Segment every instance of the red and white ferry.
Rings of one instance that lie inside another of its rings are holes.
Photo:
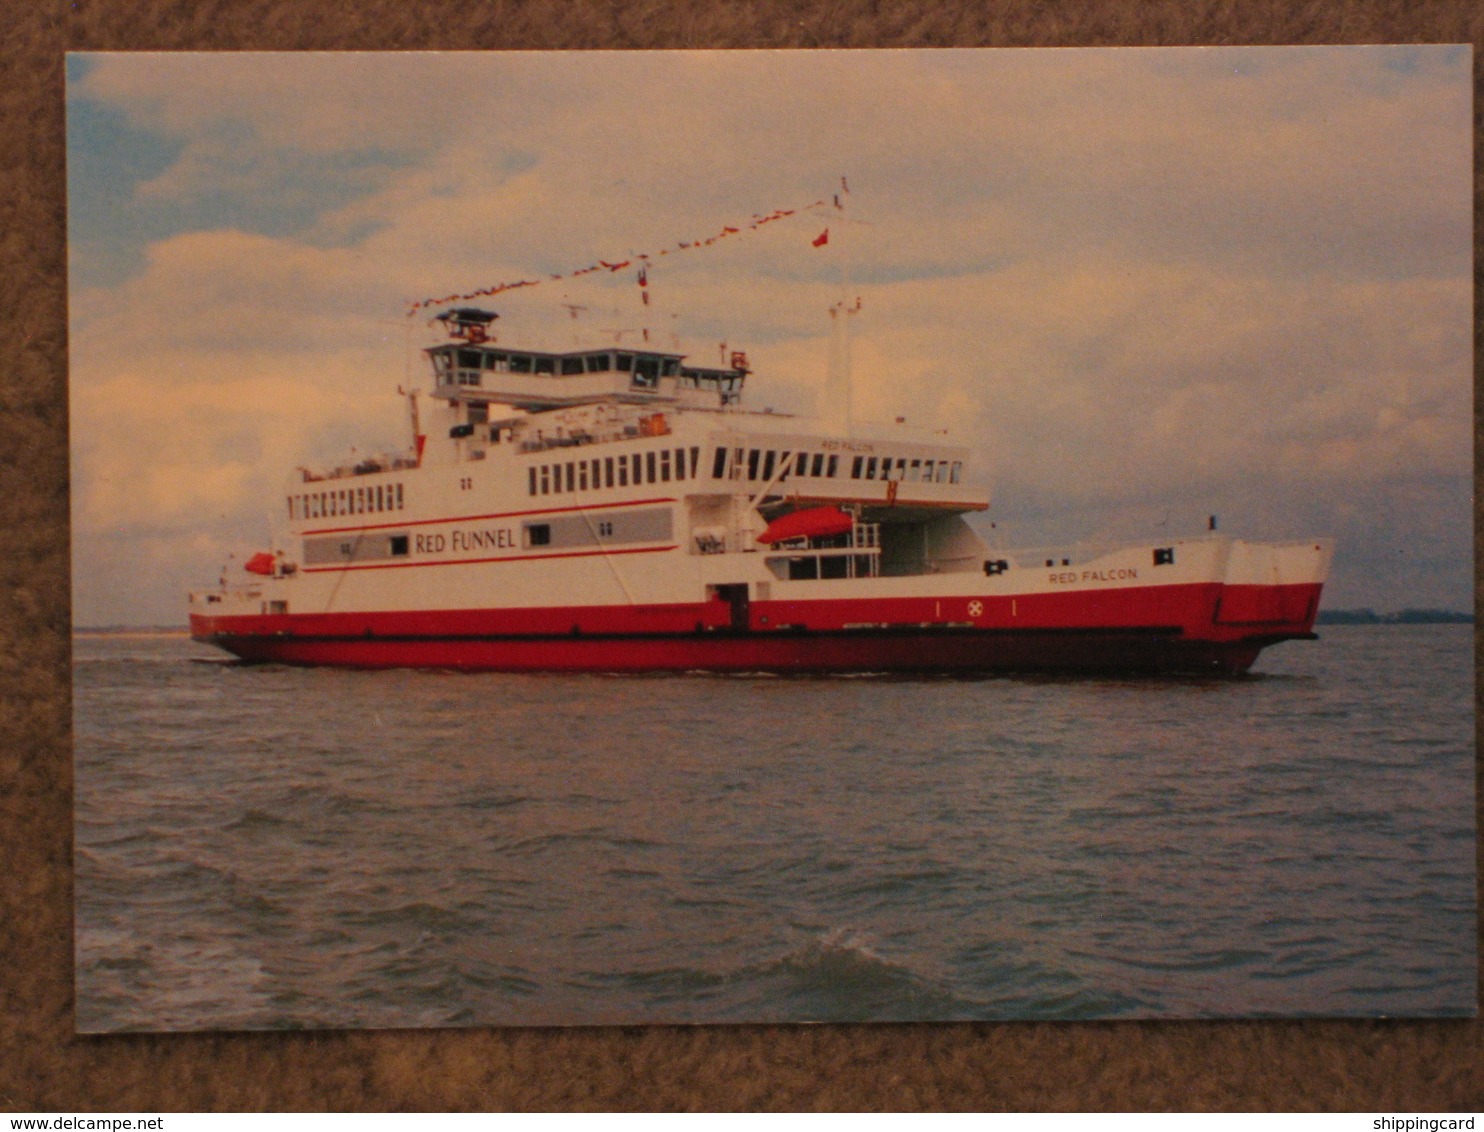
[[[692,365],[680,354],[622,347],[555,352],[518,349],[490,334],[493,312],[459,307],[439,315],[449,339],[426,350],[436,381],[427,407],[410,394],[413,444],[405,454],[299,473],[283,501],[281,542],[247,560],[244,577],[189,596],[192,635],[248,660],[374,668],[409,666],[473,670],[992,671],[1243,672],[1265,646],[1311,634],[1332,551],[1328,539],[1258,544],[1213,534],[1118,546],[1007,550],[987,546],[963,518],[990,505],[967,450],[898,431],[867,436],[841,424],[743,408],[747,358],[735,353],[715,367]]]

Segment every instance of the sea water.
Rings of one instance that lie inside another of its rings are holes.
[[[1473,1013],[1476,1001],[1474,722],[1472,626],[1325,627],[1321,640],[1274,647],[1247,678],[973,678],[543,675],[368,672],[244,665],[179,636],[78,637],[75,642],[77,1024],[80,1031],[838,1020],[1057,1019],[1242,1016],[1447,1016]]]

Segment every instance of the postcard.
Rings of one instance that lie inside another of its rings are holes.
[[[1467,45],[1188,49],[71,55],[67,81],[76,803],[76,1026],[82,1031],[1002,1019],[1472,1015],[1476,1008],[1472,492],[1472,57]]]

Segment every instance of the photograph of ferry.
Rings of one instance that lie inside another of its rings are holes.
[[[962,518],[989,507],[986,487],[965,477],[967,450],[912,437],[868,438],[850,430],[849,370],[834,375],[825,403],[847,407],[833,429],[743,407],[747,355],[735,350],[724,367],[687,365],[685,356],[639,346],[546,354],[513,348],[492,335],[495,311],[451,306],[434,319],[448,326],[449,342],[430,348],[435,411],[420,411],[413,391],[407,453],[303,472],[283,502],[290,527],[280,542],[303,552],[261,550],[243,565],[247,576],[191,595],[192,635],[248,660],[301,664],[501,670],[825,672],[964,671],[1244,672],[1264,646],[1310,636],[1332,550],[1326,538],[1271,545],[1217,537],[1165,538],[1158,544],[995,551]],[[847,360],[850,305],[830,308],[841,337],[833,354]]]
[[[1471,625],[1471,547],[1469,50],[1452,47],[1307,49],[366,55],[77,55],[68,60],[79,1029],[88,1030],[673,1022],[1471,1013],[1475,998]],[[1335,607],[1437,612],[1325,628]]]

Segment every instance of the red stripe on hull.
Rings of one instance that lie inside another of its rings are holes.
[[[310,665],[516,670],[946,671],[957,670],[1244,671],[1267,644],[1309,634],[1320,586],[1242,587],[1276,593],[1244,595],[1242,610],[1298,612],[1284,620],[1232,622],[1218,616],[1228,588],[1217,583],[994,597],[917,598],[750,603],[745,631],[732,631],[733,608],[721,601],[663,606],[614,606],[208,617],[192,615],[192,635],[247,659]]]

